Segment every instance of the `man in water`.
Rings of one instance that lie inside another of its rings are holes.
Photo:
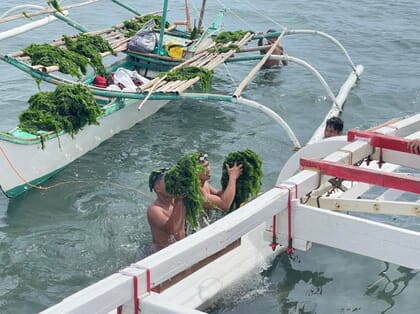
[[[151,191],[155,191],[157,198],[149,207],[147,213],[147,217],[151,230],[153,243],[152,248],[154,252],[158,251],[171,244],[184,238],[185,238],[185,221],[186,213],[183,201],[183,196],[175,196],[175,197],[168,195],[165,189],[165,183],[164,176],[167,168],[153,170],[149,177],[149,187]]]
[[[265,63],[264,62],[263,68],[270,68],[279,66],[279,60],[273,60],[269,58]],[[283,55],[285,54],[283,46],[279,44],[274,50],[271,55]],[[267,38],[267,44],[269,45],[273,45],[275,41],[276,41],[278,37],[269,37],[271,38]],[[268,52],[269,48],[264,49],[260,50],[260,54],[265,54]],[[263,46],[263,38],[258,39],[258,46]],[[268,29],[267,34],[277,32],[273,29]],[[282,64],[285,66],[289,64],[287,60],[282,60]]]
[[[332,137],[335,136],[339,136],[343,134],[343,128],[344,124],[341,118],[337,117],[330,117],[326,122],[326,124],[324,132],[324,138]]]
[[[213,209],[217,209],[225,211],[229,210],[235,197],[236,191],[236,182],[239,177],[242,173],[243,169],[243,165],[238,165],[236,161],[232,167],[227,164],[225,164],[229,178],[227,186],[224,190],[218,190],[214,187],[208,182],[211,177],[211,168],[209,163],[207,154],[200,153],[199,159],[199,163],[205,168],[205,172],[200,175],[201,185],[201,190],[203,197],[204,202],[203,205],[204,209],[208,210]]]

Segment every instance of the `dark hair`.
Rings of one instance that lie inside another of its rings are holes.
[[[326,122],[326,127],[328,127],[332,128],[337,132],[342,132],[344,124],[341,118],[337,117],[330,117]]]
[[[155,183],[160,179],[169,168],[155,168],[157,169],[153,169],[149,176],[149,187],[151,192],[153,191]]]

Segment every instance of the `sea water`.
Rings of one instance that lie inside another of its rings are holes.
[[[83,288],[146,256],[151,237],[146,218],[146,208],[155,196],[148,191],[148,175],[155,166],[171,166],[186,153],[199,150],[207,152],[213,169],[211,182],[219,187],[223,161],[228,152],[249,148],[258,153],[263,161],[263,192],[272,187],[283,164],[293,153],[293,145],[279,125],[260,111],[237,104],[187,100],[182,102],[172,102],[153,116],[129,130],[122,132],[71,164],[44,184],[48,190],[32,190],[12,200],[0,195],[0,313],[34,313],[42,310]],[[233,0],[208,2],[205,21],[208,26],[213,16],[226,7],[226,30],[246,30],[265,31],[270,28],[315,29],[332,35],[346,47],[355,64],[363,64],[365,68],[361,80],[348,97],[342,117],[345,123],[345,129],[358,128],[364,129],[396,117],[403,117],[419,112],[420,104],[420,27],[418,20],[420,5],[417,0],[391,1],[358,0],[354,1],[339,0],[332,2],[315,0],[277,1],[261,0],[257,2]],[[315,244],[308,252],[295,252],[293,256],[281,255],[264,271],[251,274],[245,281],[219,297],[204,310],[217,313],[418,313],[420,278],[417,271]],[[291,63],[285,68],[260,71],[244,90],[243,97],[262,103],[284,118],[294,131],[302,144],[306,143],[332,104],[318,80],[303,67]],[[289,55],[305,60],[318,69],[335,94],[351,70],[343,54],[325,38],[307,35],[286,36],[281,42]],[[4,62],[0,67],[0,128],[6,131],[15,126],[20,112],[27,108],[27,99],[38,90],[34,80]],[[251,61],[243,64],[231,64],[219,67],[212,82],[213,92],[231,94],[256,63]],[[72,15],[88,27],[101,22],[105,27],[130,17],[123,9],[107,10],[111,3],[107,1],[93,6],[87,15],[82,9],[74,9]],[[38,30],[0,43],[1,53],[17,51],[34,41],[41,42],[46,31],[52,40],[69,31],[63,23],[54,23],[42,31]],[[369,218],[420,231],[419,218],[373,216]],[[143,12],[161,9],[159,1],[133,1],[126,1]],[[170,5],[169,21],[182,18],[182,0],[172,0]],[[198,21],[200,0],[189,1],[194,22]],[[0,13],[14,4],[22,4],[22,0],[0,2]],[[43,82],[42,90],[52,89]]]

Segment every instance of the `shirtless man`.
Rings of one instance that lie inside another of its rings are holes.
[[[278,60],[273,60],[269,58],[265,63],[264,62],[263,68],[269,68],[276,67],[280,64]],[[283,46],[279,44],[274,50],[272,54],[273,55],[282,55],[284,54],[284,50]],[[277,38],[273,37],[269,37],[271,38],[267,38],[267,44],[272,46],[277,39]],[[258,46],[262,46],[263,44],[263,38],[258,39]],[[270,48],[266,49],[260,50],[260,54],[266,54],[269,49]],[[287,60],[282,60],[282,64],[285,66],[289,64]],[[276,32],[276,31],[272,29],[268,29],[267,33],[272,33]]]
[[[242,174],[243,166],[236,163],[231,167],[227,164],[225,165],[229,176],[228,184],[225,190],[218,190],[214,187],[208,182],[211,177],[211,168],[209,163],[207,154],[200,154],[199,161],[202,166],[207,170],[200,175],[201,185],[201,190],[203,197],[204,202],[203,206],[206,210],[213,209],[217,209],[225,211],[229,210],[235,197],[236,189],[236,182],[239,176]]]
[[[171,196],[166,193],[164,175],[166,168],[161,169],[152,171],[152,172],[149,178],[149,186],[151,191],[154,190],[158,198],[149,206],[147,213],[147,217],[151,230],[153,243],[152,248],[154,252],[158,251],[171,244],[184,238],[185,236],[185,219],[186,213],[183,201],[183,196]]]

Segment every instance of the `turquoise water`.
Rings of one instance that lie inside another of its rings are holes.
[[[213,170],[212,184],[219,186],[222,160],[230,151],[251,148],[261,156],[264,170],[263,191],[272,187],[283,164],[293,152],[292,144],[282,129],[263,113],[238,104],[186,101],[173,102],[143,123],[117,135],[70,165],[44,185],[53,187],[45,191],[32,191],[12,200],[0,195],[0,313],[32,313],[40,311],[73,293],[144,257],[150,240],[149,230],[145,217],[146,208],[153,198],[147,187],[147,176],[153,167],[173,164],[185,153],[197,150],[208,151]],[[343,115],[346,130],[355,127],[366,128],[396,117],[403,117],[420,111],[420,44],[418,19],[420,8],[418,1],[327,1],[303,1],[283,2],[263,0],[258,2],[240,1],[214,1],[208,3],[207,24],[223,5],[228,9],[225,25],[228,30],[249,29],[264,31],[269,28],[286,26],[290,29],[314,29],[331,34],[347,48],[354,62],[366,66],[361,81],[348,97]],[[250,275],[247,281],[221,297],[206,310],[214,313],[417,313],[420,303],[418,296],[420,277],[417,272],[361,256],[322,246],[315,245],[308,253],[298,252],[291,258],[283,254],[263,273]],[[288,122],[302,143],[307,141],[331,105],[320,83],[302,67],[291,64],[283,69],[261,71],[245,90],[243,96],[268,106]],[[301,35],[286,37],[282,42],[288,54],[306,60],[318,69],[336,93],[350,71],[345,59],[333,45],[319,37]],[[7,64],[0,64],[0,126],[3,131],[16,126],[18,114],[27,107],[26,100],[38,90],[33,80]],[[231,93],[253,66],[252,62],[219,67],[213,82],[213,91],[220,93]],[[88,25],[99,23],[108,26],[128,17],[124,10],[116,9],[110,14],[100,3],[88,14],[82,14],[82,8],[74,11],[79,20]],[[1,51],[17,51],[32,41],[41,41],[42,31],[35,32],[0,43]],[[420,231],[420,219],[401,217],[374,217],[374,219]],[[127,1],[144,12],[159,9],[160,3],[149,1]],[[56,23],[46,29],[53,39],[66,32],[69,28]],[[184,17],[175,12],[185,1],[171,1],[170,21]],[[190,1],[191,15],[198,17],[199,0]],[[22,1],[0,2],[0,12],[9,7]]]

